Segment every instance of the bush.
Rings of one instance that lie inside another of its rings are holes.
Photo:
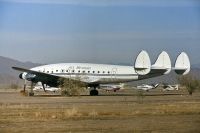
[[[16,84],[12,83],[10,86],[11,89],[18,89],[20,87]]]
[[[67,79],[61,78],[59,81],[60,86],[59,86],[61,89],[61,95],[64,96],[80,96],[81,92],[83,92],[85,85],[84,83],[79,80],[81,79],[77,77],[75,78],[69,78]]]
[[[200,81],[196,79],[193,75],[186,75],[178,77],[179,84],[186,87],[189,94],[190,95],[192,95],[194,91],[200,88]]]

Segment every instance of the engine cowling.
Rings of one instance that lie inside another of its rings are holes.
[[[20,79],[26,79],[26,77],[27,73],[21,73],[19,76]]]
[[[20,80],[21,79],[32,81],[36,76],[36,75],[24,72],[25,73],[21,73],[19,76]]]

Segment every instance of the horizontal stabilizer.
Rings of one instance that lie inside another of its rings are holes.
[[[171,69],[171,61],[169,56],[167,52],[163,51],[158,57],[154,65],[152,65],[151,69],[158,70],[166,70],[164,74],[166,74],[170,73]]]
[[[151,63],[148,53],[145,51],[141,51],[139,55],[137,57],[135,63],[135,67],[134,65],[136,73],[140,75],[145,75],[149,73],[151,69]]]
[[[190,71],[190,61],[188,55],[184,52],[182,52],[177,58],[175,64],[175,68],[174,69],[177,74],[185,75],[189,73]]]

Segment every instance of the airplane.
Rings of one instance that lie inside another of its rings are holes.
[[[41,82],[45,91],[45,85],[52,87],[57,87],[60,85],[58,81],[61,79],[70,79],[77,82],[77,75],[79,82],[84,83],[86,87],[93,88],[89,91],[91,96],[96,96],[99,94],[97,88],[102,84],[111,84],[122,83],[140,80],[151,78],[164,75],[169,74],[172,69],[178,74],[185,75],[189,73],[190,69],[190,61],[188,55],[183,51],[177,58],[175,63],[175,67],[172,68],[170,58],[167,52],[163,51],[158,57],[155,63],[152,66],[149,55],[146,51],[142,50],[137,56],[135,61],[134,66],[129,66],[111,65],[101,64],[79,63],[64,63],[45,65],[40,66],[29,69],[18,67],[12,67],[13,69],[23,72],[19,76],[19,78],[25,80],[24,87],[24,92],[26,88],[26,81],[31,81],[31,90],[29,93],[30,97],[34,95],[33,88],[35,83]]]
[[[154,84],[156,85],[152,84],[152,85],[143,84],[136,87],[138,88],[136,89],[140,90],[149,91],[149,90],[157,88],[159,85],[160,84]]]
[[[101,86],[100,84],[100,89],[107,91],[111,91],[115,92],[119,91],[119,90],[124,88],[124,84],[114,85],[116,84],[106,84],[104,85],[103,83]]]
[[[179,85],[178,84],[176,85],[163,84],[163,91],[170,91],[175,90],[179,90]]]

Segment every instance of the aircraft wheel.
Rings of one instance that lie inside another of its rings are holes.
[[[98,95],[98,91],[96,90],[91,90],[90,93],[91,96],[97,96]]]
[[[94,90],[91,90],[90,92],[90,96],[94,96]]]
[[[98,96],[98,92],[99,91],[95,90],[95,96]]]

